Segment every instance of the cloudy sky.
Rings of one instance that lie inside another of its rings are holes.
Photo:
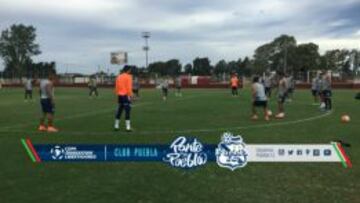
[[[142,49],[144,42],[141,36],[141,31],[150,31],[152,35],[150,39],[150,61],[163,60],[178,58],[183,64],[191,62],[193,58],[208,56],[214,65],[219,59],[233,60],[247,56],[252,56],[255,48],[262,44],[270,41],[281,34],[295,35],[299,43],[310,42],[318,43],[321,51],[334,48],[360,48],[360,0],[219,0],[64,0],[60,1],[50,0],[0,0],[0,31],[15,23],[22,23],[28,25],[34,25],[37,29],[37,41],[40,45],[42,54],[36,57],[36,61],[57,61],[59,72],[78,72],[91,73],[97,70],[98,65],[105,70],[116,72],[118,68],[110,65],[109,52],[120,50],[129,52],[129,63],[144,67],[145,55]]]

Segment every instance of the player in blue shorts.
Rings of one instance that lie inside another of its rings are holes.
[[[55,106],[54,97],[54,84],[53,86],[54,77],[55,76],[51,75],[46,79],[42,79],[40,82],[40,102],[43,114],[43,115],[40,120],[40,124],[38,130],[41,131],[54,132],[58,132],[58,129],[54,127],[53,123],[54,121]],[[45,121],[47,118],[47,125],[45,125]]]
[[[252,118],[253,120],[257,120],[258,118],[256,108],[258,107],[262,107],[264,111],[264,117],[266,121],[270,120],[269,118],[267,106],[267,97],[265,93],[265,89],[263,85],[259,80],[260,80],[258,76],[256,76],[253,78],[252,91],[252,100],[253,98],[252,111],[253,115]]]

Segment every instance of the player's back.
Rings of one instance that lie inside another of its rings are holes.
[[[325,76],[322,82],[323,88],[323,90],[331,90],[331,80],[329,76]]]
[[[271,87],[271,77],[270,76],[266,76],[264,79],[264,86],[268,88]]]
[[[116,90],[115,88],[116,94],[121,95],[126,95],[131,96],[132,92],[132,78],[130,74],[126,73],[121,73],[123,74],[118,75],[116,81]]]
[[[167,79],[164,79],[163,83],[162,81],[162,88],[163,88],[167,89],[169,86],[169,81]]]
[[[278,93],[280,95],[284,95],[287,91],[287,82],[286,78],[282,78],[282,80],[281,78],[279,82]]]
[[[176,80],[176,85],[177,87],[181,87],[182,84],[180,83],[182,82],[180,77],[179,76]]]
[[[27,81],[26,79],[25,85],[25,89],[28,90],[32,90],[32,82],[29,78]]]
[[[51,95],[49,95],[50,93],[48,90],[48,86],[52,84],[51,83],[48,79],[42,79],[40,82],[40,98],[43,99],[47,99],[51,97]]]
[[[265,92],[265,88],[264,88],[263,84],[259,83],[259,82],[255,83],[253,85],[255,92],[255,96],[257,101],[266,101],[267,99]]]
[[[139,89],[140,87],[139,79],[138,78],[134,78],[133,81],[133,88],[135,89]]]

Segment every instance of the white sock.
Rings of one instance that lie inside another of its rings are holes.
[[[119,121],[119,119],[115,119],[115,123],[114,128],[119,128],[120,119]]]
[[[130,120],[126,120],[126,130],[131,130]]]

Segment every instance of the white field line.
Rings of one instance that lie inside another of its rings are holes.
[[[320,119],[331,115],[334,111],[330,111],[330,112],[319,115],[297,120],[280,122],[277,123],[261,124],[244,126],[230,127],[215,128],[197,129],[172,130],[154,131],[139,131],[135,130],[132,134],[136,135],[137,134],[175,134],[196,133],[221,132],[232,130],[250,129],[253,128],[262,128],[278,126],[285,126],[289,125],[302,123],[306,122]],[[68,135],[105,135],[109,134],[110,135],[114,135],[114,133],[109,130],[110,131],[100,132],[95,132],[73,131],[62,131]],[[30,133],[27,131],[0,131],[1,132],[26,133]],[[119,134],[123,134],[125,133],[118,132],[116,133]]]
[[[104,109],[103,110],[95,111],[80,113],[68,116],[66,116],[59,118],[55,118],[55,122],[79,118],[91,116],[100,114],[112,112],[113,111],[115,116],[115,111],[117,107],[118,106],[114,105],[115,107]],[[22,127],[30,125],[35,125],[39,122],[38,121],[34,122],[34,121],[30,122],[29,122],[6,126],[0,128],[0,132],[3,132],[3,129],[9,129],[13,128]],[[156,102],[142,102],[144,103],[136,104],[132,105],[132,107],[146,106],[147,105],[153,104]],[[190,96],[188,97],[174,100],[170,100],[170,102],[175,101],[181,101],[191,99],[200,96]],[[162,102],[164,101],[159,101],[159,103]]]

